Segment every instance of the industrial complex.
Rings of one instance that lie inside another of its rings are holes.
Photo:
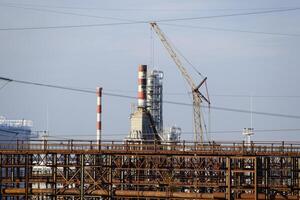
[[[163,86],[163,73],[157,70],[147,71],[147,65],[139,65],[138,70],[138,104],[130,116],[130,131],[127,137],[122,141],[101,141],[101,105],[102,88],[97,88],[97,140],[93,141],[61,140],[30,140],[31,122],[23,120],[15,121],[8,121],[2,118],[1,125],[2,132],[18,135],[7,142],[3,140],[0,144],[0,199],[8,200],[15,199],[81,199],[190,199],[241,199],[245,200],[280,199],[300,199],[300,143],[257,143],[250,140],[254,129],[245,129],[243,134],[247,136],[246,141],[234,143],[220,143],[212,141],[204,142],[188,142],[180,139],[181,130],[176,126],[164,129],[162,112],[163,106],[162,90]]]
[[[300,199],[300,144],[295,142],[257,142],[250,140],[254,132],[253,126],[240,131],[245,136],[245,140],[240,142],[218,142],[205,138],[206,127],[202,110],[205,103],[209,109],[211,102],[207,90],[207,77],[202,76],[199,83],[194,81],[182,63],[177,53],[165,35],[155,22],[151,22],[151,26],[164,46],[188,85],[192,96],[194,141],[184,141],[181,137],[181,128],[177,126],[165,127],[163,119],[163,91],[164,73],[159,69],[150,69],[144,64],[137,66],[137,104],[130,114],[130,129],[127,136],[120,140],[110,141],[102,141],[102,106],[102,88],[98,87],[95,92],[97,100],[96,115],[96,129],[95,140],[50,140],[46,137],[39,139],[32,133],[32,120],[8,120],[3,117],[0,118],[0,200],[66,200],[139,199],[148,200],[161,199],[244,200],[293,200]]]

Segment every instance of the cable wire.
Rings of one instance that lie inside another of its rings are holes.
[[[52,26],[48,26],[30,27],[24,27],[6,28],[0,28],[0,31],[13,31],[30,30],[39,30],[56,29],[61,29],[78,28],[96,27],[112,26],[125,25],[142,24],[144,24],[148,22],[142,21],[138,22],[129,22],[111,23],[91,24],[72,25]]]
[[[296,34],[282,33],[277,33],[269,32],[257,31],[243,30],[235,29],[219,28],[211,27],[193,26],[189,25],[175,24],[164,23],[160,23],[160,24],[170,26],[178,27],[182,27],[198,29],[202,29],[216,31],[236,32],[241,33],[259,34],[268,35],[285,36],[299,37],[300,35],[300,34]]]
[[[237,13],[218,15],[202,16],[198,17],[178,18],[163,19],[155,20],[146,20],[142,21],[126,22],[113,23],[93,24],[72,25],[54,26],[49,26],[29,27],[22,27],[4,28],[0,28],[0,31],[9,31],[30,30],[34,30],[55,29],[76,28],[93,27],[112,26],[121,25],[142,24],[153,22],[153,21],[158,22],[162,22],[183,21],[196,20],[205,19],[222,18],[226,17],[245,16],[252,15],[265,14],[282,12],[286,12],[300,10],[300,8],[296,7],[298,8],[277,9],[273,10],[259,11],[255,12]]]
[[[225,111],[243,113],[252,113],[258,115],[262,115],[269,116],[287,118],[296,119],[300,119],[300,116],[296,115],[292,115],[275,113],[266,112],[252,111],[241,109],[223,107],[213,106],[208,106],[202,105],[203,108],[209,108],[211,109]],[[0,77],[0,80],[6,80],[6,81],[19,83],[46,87],[60,89],[73,91],[91,94],[96,94],[96,91],[80,89],[69,87],[40,83],[29,81],[17,80],[9,79],[11,78]],[[137,97],[126,95],[114,93],[111,93],[103,92],[103,95],[130,99],[137,99]],[[163,103],[171,104],[175,105],[188,106],[190,107],[194,105],[188,103],[165,100]]]
[[[6,135],[9,134],[9,133],[16,134],[16,135],[20,134],[20,132],[8,130],[0,128],[0,131],[8,133],[6,134],[4,133],[0,133],[1,135],[5,135],[4,134]]]
[[[225,14],[221,15],[214,15],[208,16],[194,17],[182,18],[164,19],[160,20],[156,20],[156,22],[164,22],[181,21],[194,20],[205,19],[222,18],[226,17],[243,16],[255,15],[262,14],[274,13],[283,12],[293,11],[300,10],[300,7],[295,7],[297,8],[279,9],[263,11],[252,12],[240,13]]]
[[[95,137],[95,134],[84,134],[86,133],[78,134],[74,134],[74,132],[70,133],[53,133],[53,135],[49,135],[46,137],[62,139],[67,140],[71,140],[75,138],[73,137],[86,137]],[[253,131],[256,133],[263,133],[284,132],[300,132],[300,128],[296,128],[292,129],[259,129]],[[237,133],[241,134],[242,130],[218,130],[216,131],[211,131],[207,133],[210,134],[228,134]],[[127,131],[109,131],[110,135],[108,136],[126,136],[128,135]],[[0,128],[0,131],[4,132],[8,132],[6,133],[0,133],[0,135],[5,136],[9,136],[9,134],[13,134],[17,135],[21,133],[20,132],[8,130]],[[192,135],[195,133],[191,131],[185,131],[180,134],[185,135]],[[40,131],[35,131],[38,132]],[[125,133],[120,133],[123,132]],[[107,139],[110,137],[106,138]]]
[[[61,9],[66,9],[85,10],[94,10],[113,11],[118,11],[116,12],[123,11],[128,11],[132,12],[133,11],[142,11],[140,12],[148,11],[152,11],[150,12],[157,11],[165,12],[168,11],[184,12],[188,11],[196,12],[203,11],[225,11],[244,10],[264,10],[277,9],[281,9],[292,8],[290,7],[274,7],[254,8],[214,8],[194,9],[196,8],[190,9],[173,9],[153,8],[113,8],[93,7],[82,7],[62,6],[57,6],[43,5],[37,4],[11,3],[7,3],[5,4],[12,5],[18,5],[34,7],[56,8]]]
[[[256,133],[264,133],[283,132],[300,132],[300,128],[296,128],[292,129],[293,128],[288,128],[286,129],[258,129],[253,131]],[[82,133],[84,134],[78,134],[80,133],[74,134],[73,132],[67,133],[60,133],[56,132],[58,133],[52,133],[54,134],[53,137],[56,136],[56,137],[61,136],[61,137],[68,136],[80,137],[83,136],[83,137],[90,136],[96,136],[96,134],[88,133],[89,134]],[[211,134],[225,134],[238,133],[242,133],[242,130],[218,130],[209,132],[207,133]],[[128,131],[112,131],[108,132],[112,135],[109,136],[124,136],[128,135]],[[186,135],[192,135],[195,133],[192,131],[183,131],[185,132],[181,132],[181,134]]]
[[[180,56],[187,62],[200,77],[204,78],[204,77],[200,71],[191,63],[192,62],[188,60],[187,57],[184,56],[178,48],[176,48],[176,47],[172,41],[172,40],[169,39],[168,36],[165,35],[165,36],[169,42],[178,54]]]
[[[84,10],[94,10],[113,11],[118,11],[116,12],[125,11],[130,11],[130,12],[134,11],[138,11],[142,12],[147,11],[152,11],[150,12],[156,11],[165,12],[169,11],[176,12],[184,12],[191,11],[189,12],[209,11],[226,11],[245,10],[264,10],[277,9],[281,9],[292,8],[290,7],[274,7],[254,8],[217,8],[191,9],[173,9],[153,8],[113,8],[93,7],[82,7],[62,6],[54,6],[46,5],[34,4],[14,3],[6,3],[4,4],[11,5],[17,5],[35,7],[53,8],[64,9]]]
[[[9,84],[9,81],[6,81],[0,88],[1,91],[3,88]]]
[[[10,7],[15,8],[19,8],[29,10],[39,11],[44,12],[54,13],[58,14],[71,15],[75,16],[86,17],[102,19],[106,19],[122,21],[131,22],[137,22],[136,20],[124,19],[125,18],[108,17],[93,15],[84,14],[69,12],[53,10],[38,8],[25,7],[17,6],[8,5],[4,4],[0,4],[0,6]]]

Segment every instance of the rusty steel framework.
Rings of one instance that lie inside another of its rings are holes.
[[[31,141],[30,144],[20,142],[14,143],[0,144],[0,199],[6,200],[11,199],[89,199],[93,200],[102,199],[218,199],[300,199],[300,143],[254,143],[250,144],[240,143],[213,143],[201,144],[184,142],[173,144],[148,143],[144,144],[117,142],[103,142],[99,144],[95,141],[67,141]]]

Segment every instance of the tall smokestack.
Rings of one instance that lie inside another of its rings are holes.
[[[96,129],[97,143],[99,144],[101,141],[102,125],[101,114],[102,116],[102,89],[101,87],[97,87],[96,93],[97,95],[97,114],[96,114],[97,116]]]
[[[146,93],[147,75],[147,65],[139,65],[138,70],[138,107],[145,108],[146,106]]]

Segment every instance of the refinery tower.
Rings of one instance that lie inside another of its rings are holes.
[[[158,70],[152,70],[148,72],[147,65],[140,65],[138,68],[138,104],[135,110],[131,113],[130,118],[130,124],[131,126],[129,136],[124,140],[129,141],[135,141],[140,142],[157,140],[162,141],[170,140],[175,141],[179,140],[180,136],[180,128],[173,126],[169,130],[165,131],[163,127],[163,72]]]

